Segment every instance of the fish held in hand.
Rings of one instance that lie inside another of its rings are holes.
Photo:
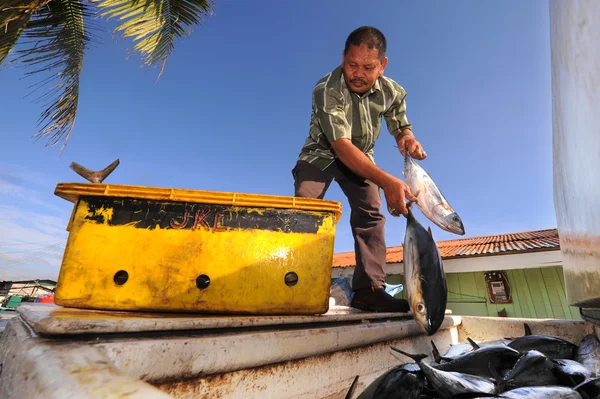
[[[436,244],[431,234],[431,230],[428,231],[415,219],[409,203],[408,209],[407,222],[403,253],[404,274],[407,298],[415,322],[429,335],[433,335],[440,327],[444,319],[447,302],[447,285],[441,257]]]
[[[405,157],[403,174],[411,192],[417,199],[417,204],[422,213],[430,220],[443,230],[459,235],[465,235],[465,229],[462,220],[455,210],[450,205],[429,175],[407,152]]]

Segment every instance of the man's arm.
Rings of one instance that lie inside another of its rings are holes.
[[[319,124],[325,136],[331,145],[333,150],[338,157],[346,166],[359,175],[373,182],[383,189],[390,212],[394,217],[400,214],[407,215],[405,200],[407,198],[412,201],[416,201],[407,185],[399,179],[385,172],[371,162],[366,155],[351,142],[351,129],[344,111],[344,99],[342,94],[322,86],[317,85],[313,93],[313,102]]]
[[[416,198],[412,195],[407,185],[399,179],[387,173],[372,163],[364,153],[351,143],[350,139],[343,138],[335,141],[331,142],[332,147],[338,157],[346,166],[359,175],[373,182],[383,190],[390,213],[395,217],[399,213],[406,216],[407,214],[405,199],[416,202]]]
[[[406,93],[404,89],[395,82],[391,80],[394,91],[394,95],[391,103],[384,115],[387,124],[388,130],[395,138],[398,148],[404,157],[406,148],[408,148],[410,154],[413,158],[421,160],[427,156],[421,145],[416,139],[412,131],[412,124],[409,123],[406,116]]]

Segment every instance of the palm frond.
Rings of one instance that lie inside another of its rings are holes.
[[[67,144],[75,123],[79,96],[79,81],[82,70],[85,50],[92,37],[91,29],[93,25],[91,18],[93,14],[89,5],[82,0],[54,0],[41,7],[28,23],[22,35],[24,48],[18,50],[16,60],[31,68],[25,75],[48,76],[36,85],[38,90],[44,85],[50,85],[45,94],[39,97],[39,101],[45,101],[45,110],[40,116],[38,123],[40,130],[33,136],[36,140],[42,138],[49,140],[47,144],[53,146],[64,140],[61,152]]]
[[[202,23],[205,16],[211,16],[213,12],[213,0],[93,0],[104,11],[101,15],[108,18],[118,18],[125,21],[116,28],[114,32],[121,32],[124,37],[131,37],[135,43],[134,48],[144,59],[144,65],[151,66],[161,63],[160,77],[162,75],[167,59],[173,51],[175,39],[182,39],[190,34],[193,27]]]
[[[51,0],[4,0],[0,5],[0,67],[17,42],[20,36],[31,17],[38,9],[48,3]]]

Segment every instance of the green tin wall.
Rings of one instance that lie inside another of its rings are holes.
[[[512,304],[491,304],[486,290],[484,272],[452,273],[446,274],[448,291],[448,303],[447,308],[457,315],[498,316],[498,312],[505,308],[508,317],[542,318],[571,319],[581,320],[578,308],[567,306],[562,267],[549,267],[547,268],[540,268],[509,270],[505,271],[511,288]],[[387,284],[404,284],[402,275],[393,275],[386,278]],[[404,297],[404,291],[402,291],[397,297]]]

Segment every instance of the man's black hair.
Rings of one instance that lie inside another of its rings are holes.
[[[376,28],[369,26],[364,26],[358,28],[351,32],[346,41],[345,45],[344,54],[347,53],[351,45],[359,46],[363,44],[370,48],[374,48],[378,50],[379,56],[382,60],[386,56],[387,44],[386,39],[382,32]]]

